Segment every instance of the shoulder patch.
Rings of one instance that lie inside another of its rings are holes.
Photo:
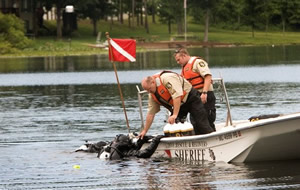
[[[171,82],[170,84],[169,81],[166,85],[167,90],[168,89],[172,88]]]
[[[203,62],[201,62],[198,64],[202,67],[205,67],[207,65]]]

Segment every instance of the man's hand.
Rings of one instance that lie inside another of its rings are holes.
[[[207,94],[202,93],[200,97],[203,104],[205,104],[207,101]]]
[[[181,97],[179,97],[181,96],[177,97],[173,99],[173,113],[168,119],[168,123],[173,124],[174,124],[180,110],[181,102]]]
[[[168,123],[173,124],[174,124],[177,117],[178,116],[172,115],[168,118]]]
[[[145,125],[143,131],[137,136],[141,139],[143,139],[150,127],[154,119],[155,115],[156,114],[151,114],[147,113]]]
[[[146,134],[146,131],[144,130],[137,136],[141,139],[143,139]]]

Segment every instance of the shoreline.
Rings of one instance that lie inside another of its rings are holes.
[[[180,48],[185,47],[183,48],[200,47],[236,47],[240,45],[237,45],[229,43],[210,42],[191,41],[160,41],[158,42],[137,42],[137,46],[139,46],[139,47],[152,50],[153,49],[169,49]]]
[[[296,43],[294,44],[280,44],[272,45],[268,44],[262,45],[240,44],[229,43],[217,42],[212,42],[190,41],[163,41],[145,42],[137,41],[136,44],[137,48],[137,52],[152,51],[168,50],[172,50],[180,48],[206,48],[204,47],[213,48],[230,48],[234,47],[261,46],[270,46],[272,47],[277,46],[300,45]],[[22,51],[16,54],[0,55],[0,59],[11,58],[41,57],[70,56],[88,56],[93,55],[106,54],[108,50],[106,46],[94,44],[82,43],[83,46],[88,47],[93,51],[82,51],[78,50],[70,51],[61,51],[39,52],[36,54],[33,53],[37,51]]]

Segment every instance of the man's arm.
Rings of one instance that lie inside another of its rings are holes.
[[[181,98],[180,96],[174,99],[173,100],[173,114],[168,118],[168,122],[171,124],[174,124],[177,117],[179,113],[181,102]]]
[[[206,76],[205,74],[204,81],[203,91],[207,91],[206,92],[208,91],[211,84],[212,78],[212,76],[208,74]]]
[[[151,126],[155,116],[155,114],[153,114],[147,113],[145,125],[143,130],[139,135],[139,136],[142,140]]]
[[[150,158],[153,154],[157,148],[160,142],[160,139],[165,136],[161,135],[157,135],[159,136],[154,137],[151,142],[148,146],[148,147],[142,150],[129,150],[126,154],[125,156],[135,156],[139,158]]]
[[[194,64],[196,65],[192,68],[196,70],[194,71],[197,72],[204,78],[204,85],[202,89],[202,92],[208,92],[208,91],[210,88],[211,83],[212,79],[212,75],[208,66],[207,62],[206,62],[203,60],[202,60],[197,63],[199,64]],[[201,98],[202,103],[205,104],[207,101],[207,95],[204,93],[202,93],[200,98]]]
[[[206,76],[205,74],[204,81],[203,91],[201,92],[208,92],[210,85],[211,85],[212,77],[211,75],[207,74]],[[202,93],[201,96],[201,100],[204,105],[207,101],[207,95],[206,93]]]

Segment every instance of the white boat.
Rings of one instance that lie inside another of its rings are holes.
[[[296,113],[276,116],[272,115],[268,116],[264,119],[257,117],[257,119],[233,121],[231,120],[230,107],[223,79],[220,78],[212,80],[215,82],[220,82],[224,91],[227,108],[227,117],[226,122],[222,123],[216,124],[216,132],[203,135],[184,136],[176,137],[163,137],[158,147],[152,157],[172,158],[187,161],[209,161],[238,162],[252,162],[278,160],[291,160],[300,159],[300,148],[298,147],[300,144],[300,113]],[[141,99],[142,94],[147,92],[138,90],[138,94],[140,107],[141,118],[143,122],[143,116],[141,106]]]

